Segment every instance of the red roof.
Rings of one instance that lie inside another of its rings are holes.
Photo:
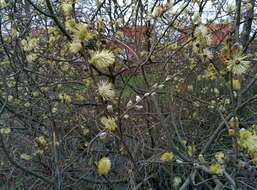
[[[228,33],[232,32],[232,29],[230,25],[228,24],[214,24],[216,23],[207,25],[208,31],[208,32],[212,37],[212,43],[215,45],[220,43]],[[187,37],[190,36],[192,32],[192,29],[190,27],[186,27],[181,30],[182,34],[180,36],[180,40],[185,41],[189,38]]]
[[[123,34],[124,32],[124,36],[130,39],[134,39],[136,37],[138,39],[143,40],[144,38],[144,36],[147,30],[147,27],[145,26],[138,26],[134,27],[132,26],[128,26],[123,28],[122,29]]]
[[[123,33],[124,37],[121,41],[117,39],[112,41],[111,43],[116,47],[121,48],[123,51],[124,49],[124,55],[127,55],[127,58],[130,60],[137,60],[138,58],[138,54],[137,49],[135,43],[135,38],[140,41],[144,41],[145,37],[145,33],[147,32],[148,28],[145,26],[135,26],[137,27],[132,26],[128,26],[121,29],[121,30]]]

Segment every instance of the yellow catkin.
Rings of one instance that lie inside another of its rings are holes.
[[[97,171],[99,175],[106,175],[111,169],[111,162],[109,158],[108,157],[104,157],[98,161],[97,167]]]
[[[173,159],[174,155],[172,152],[167,152],[169,151],[165,152],[162,154],[160,159],[163,161],[169,161]]]

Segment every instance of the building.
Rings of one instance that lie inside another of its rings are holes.
[[[208,32],[211,36],[212,40],[212,45],[216,45],[220,44],[223,40],[229,33],[233,32],[233,31],[232,27],[228,24],[214,23],[207,25]],[[186,42],[189,37],[192,36],[193,31],[192,27],[183,27],[185,28],[181,29],[180,41],[185,42]]]

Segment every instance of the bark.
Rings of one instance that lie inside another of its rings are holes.
[[[255,0],[252,0],[248,3],[250,3],[252,7],[250,8],[252,9],[247,10],[245,16],[245,22],[243,26],[243,30],[241,34],[241,42],[243,46],[243,47],[247,47],[246,46],[248,43],[250,36],[252,25],[254,14],[254,12]]]
[[[236,15],[235,20],[235,41],[238,42],[239,42],[239,30],[240,26],[241,14],[241,5],[242,1],[240,0],[236,0],[236,13],[235,17]]]

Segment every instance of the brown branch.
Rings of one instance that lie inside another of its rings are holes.
[[[29,174],[42,180],[47,183],[52,185],[54,184],[51,180],[32,171],[28,169],[14,161],[14,160],[10,155],[4,142],[2,134],[0,132],[0,141],[2,145],[1,148],[2,146],[3,151],[9,162],[17,168],[23,171],[24,172]]]

